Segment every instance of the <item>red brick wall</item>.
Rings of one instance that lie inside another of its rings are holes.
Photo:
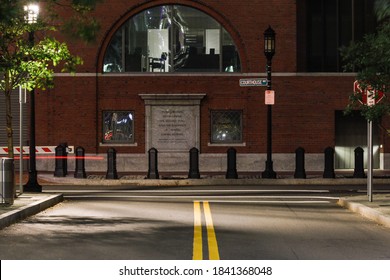
[[[37,115],[38,128],[37,142],[41,145],[56,145],[61,142],[68,142],[72,145],[80,145],[94,153],[102,137],[101,114],[103,110],[135,110],[135,141],[139,143],[137,147],[119,148],[119,151],[141,153],[145,151],[145,112],[143,100],[139,97],[139,93],[207,93],[201,104],[201,152],[225,152],[225,147],[209,147],[210,137],[210,110],[233,109],[243,110],[244,118],[243,122],[245,147],[237,147],[238,151],[254,153],[265,152],[266,146],[266,105],[264,105],[264,87],[248,88],[238,86],[241,76],[192,76],[176,77],[172,75],[152,76],[98,77],[98,102],[96,98],[96,77],[63,77],[56,80],[59,86],[52,90],[38,94],[37,101],[39,108]],[[354,77],[333,76],[329,77],[311,76],[273,76],[273,87],[276,92],[276,103],[273,107],[273,147],[275,152],[288,153],[292,152],[300,145],[308,152],[319,153],[328,145],[334,145],[334,121],[335,110],[344,110]],[[105,152],[103,147],[99,152]]]
[[[264,87],[239,87],[239,79],[247,75],[174,75],[170,74],[152,75],[113,75],[93,74],[100,71],[105,47],[109,42],[110,37],[125,20],[144,9],[156,5],[167,3],[178,3],[192,6],[202,10],[220,21],[231,34],[239,49],[244,73],[265,73],[265,58],[263,52],[263,33],[270,23],[277,34],[276,51],[273,61],[273,87],[276,92],[276,104],[273,108],[273,151],[279,153],[293,153],[298,146],[303,146],[308,153],[322,153],[325,147],[334,145],[335,110],[343,110],[348,102],[348,96],[352,90],[353,77],[342,75],[296,75],[297,68],[296,25],[296,0],[280,0],[258,1],[249,0],[235,1],[190,1],[186,0],[166,1],[159,0],[153,1],[109,0],[100,5],[95,14],[101,19],[102,28],[95,44],[70,43],[70,47],[74,53],[83,57],[85,64],[78,69],[80,75],[56,78],[54,89],[39,94],[37,98],[37,145],[57,145],[62,142],[66,142],[70,145],[83,146],[87,153],[104,153],[107,147],[99,148],[102,137],[102,110],[135,110],[135,141],[138,145],[134,147],[117,147],[118,152],[145,153],[145,107],[139,93],[203,93],[207,94],[201,105],[201,153],[226,153],[226,147],[210,147],[210,110],[225,109],[243,109],[243,136],[246,146],[237,148],[238,152],[253,153],[266,153],[266,107],[264,103]]]
[[[96,79],[88,77],[79,78],[77,77],[64,77],[60,78],[56,78],[56,85],[54,89],[41,92],[36,96],[36,139],[37,145],[57,145],[63,142],[68,142],[69,145],[88,147],[89,152],[96,144],[96,85]]]

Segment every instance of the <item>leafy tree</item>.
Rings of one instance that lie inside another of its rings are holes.
[[[376,0],[374,8],[377,15],[377,17],[379,21],[389,19],[390,17],[390,0]]]
[[[342,56],[345,63],[345,70],[350,71],[357,71],[357,79],[363,90],[371,88],[384,92],[388,92],[390,85],[390,0],[377,0],[375,3],[375,9],[379,23],[376,33],[372,34],[367,34],[361,42],[354,42],[349,46],[341,50]],[[355,93],[350,95],[350,101],[346,109],[346,113],[358,108],[367,120],[375,121],[379,120],[383,115],[390,113],[390,101],[386,96],[378,103],[374,106],[369,106],[360,103],[361,95]]]
[[[100,0],[41,0],[40,5],[46,9],[44,18],[40,17],[36,23],[29,24],[26,20],[26,13],[23,6],[29,3],[25,0],[2,0],[0,4],[0,89],[5,93],[8,157],[14,158],[11,101],[12,90],[21,86],[30,90],[37,88],[42,89],[53,87],[53,79],[54,69],[60,69],[64,72],[74,72],[76,66],[82,63],[82,59],[71,54],[66,43],[58,41],[54,36],[60,29],[88,42],[93,40],[99,27],[95,19],[84,15],[92,11]],[[61,20],[57,12],[62,9],[72,9],[72,16],[65,21]],[[34,33],[36,38],[41,38],[34,42]]]

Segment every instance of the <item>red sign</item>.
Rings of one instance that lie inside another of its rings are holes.
[[[374,89],[370,86],[364,89],[362,88],[358,81],[354,81],[354,92],[362,95],[360,100],[359,101],[363,104],[368,106],[372,106],[376,104],[382,100],[384,96],[384,92],[380,90],[376,90]]]

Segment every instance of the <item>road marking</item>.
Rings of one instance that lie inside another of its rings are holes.
[[[202,228],[202,213],[201,204],[202,202],[198,201],[194,201],[194,228],[193,251],[193,260],[203,260],[203,251]],[[205,218],[205,222],[207,231],[207,241],[209,256],[209,260],[220,260],[219,254],[218,245],[214,228],[213,223],[210,206],[208,201],[203,201],[203,208]]]
[[[203,256],[202,243],[202,230],[201,211],[200,202],[198,201],[194,201],[194,229],[193,250],[193,260],[202,260]]]
[[[204,201],[203,204],[205,214],[206,226],[207,230],[208,242],[209,260],[219,260],[219,254],[217,241],[212,219],[210,206],[208,201]]]

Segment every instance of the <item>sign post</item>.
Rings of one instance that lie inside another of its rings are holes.
[[[21,86],[19,86],[19,113],[20,111],[19,135],[20,139],[19,140],[20,149],[19,170],[19,195],[23,194],[23,143],[23,108],[25,103],[26,105],[26,89],[23,90]]]
[[[367,179],[367,193],[369,202],[373,201],[372,193],[373,187],[373,152],[372,133],[372,121],[368,119],[367,134],[367,142],[368,156],[367,161],[368,159],[367,166],[368,170]]]
[[[372,121],[368,119],[367,124],[367,193],[369,202],[373,202],[373,152],[372,129]],[[365,89],[362,88],[358,81],[354,81],[354,92],[361,95],[361,100],[358,100],[363,104],[369,106],[375,106],[379,101],[383,99],[384,95],[383,91],[376,90],[369,86]]]

